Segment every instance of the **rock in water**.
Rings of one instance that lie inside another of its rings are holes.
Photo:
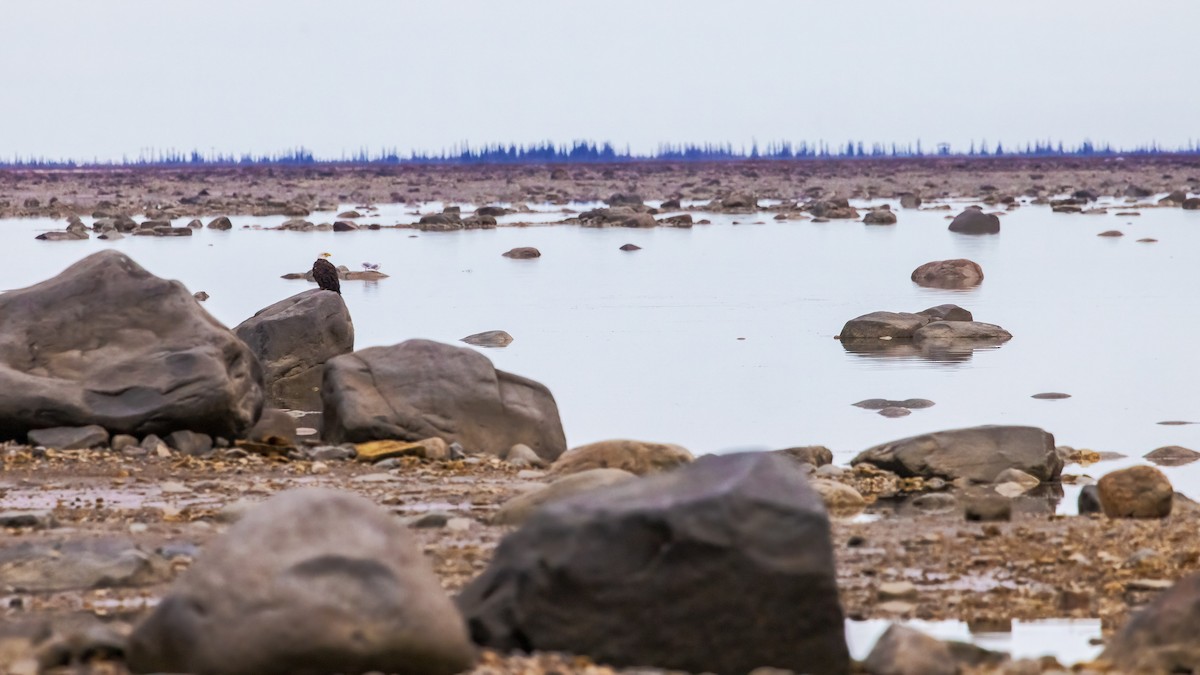
[[[470,335],[461,339],[461,341],[472,345],[493,348],[502,348],[507,346],[513,341],[513,337],[505,331],[501,330],[493,330]]]
[[[912,338],[915,332],[931,321],[929,317],[916,314],[881,311],[877,311],[851,319],[844,326],[840,334],[842,340],[889,338],[898,339]]]
[[[435,436],[460,444],[469,451],[501,454],[519,442],[531,447],[543,460],[554,461],[567,447],[555,399],[544,385],[494,368],[488,358],[468,347],[457,347],[426,340],[410,340],[394,346],[369,348],[328,360],[322,387],[325,440],[335,443],[393,439],[415,441]]]
[[[835,577],[828,518],[819,498],[793,461],[767,452],[706,456],[679,470],[614,485],[541,506],[520,529],[503,539],[489,568],[466,588],[458,599],[476,643],[504,651],[513,649],[573,652],[618,666],[646,666],[695,672],[746,673],[762,666],[819,674],[848,672],[849,662]]]
[[[980,208],[969,207],[953,219],[948,228],[951,231],[966,234],[995,234],[1000,232],[1000,221],[998,216],[984,213]]]
[[[1055,481],[1061,473],[1063,461],[1056,452],[1053,435],[1039,428],[1023,426],[994,426],[990,425],[930,433],[894,441],[867,449],[853,459],[851,465],[867,462],[905,477],[941,478],[952,480],[960,477],[983,483],[991,483],[1005,469],[1019,469],[1043,481]]]
[[[1097,484],[1099,501],[1106,516],[1110,518],[1162,518],[1168,516],[1172,509],[1174,492],[1170,482],[1164,474],[1156,468],[1148,466],[1135,466],[1125,469],[1114,471],[1102,477]]]
[[[111,433],[142,435],[185,429],[227,437],[237,437],[257,419],[263,400],[261,367],[245,344],[206,312],[180,283],[157,278],[122,253],[110,250],[91,255],[46,282],[0,295],[0,438],[24,439],[28,431],[43,427],[101,425]]]
[[[962,289],[978,286],[984,278],[983,270],[979,264],[967,259],[953,259],[947,260],[934,261],[921,265],[913,271],[910,277],[912,281],[923,287],[951,289]]]
[[[1180,580],[1160,595],[1148,606],[1133,617],[1109,642],[1101,657],[1125,672],[1138,673],[1183,673],[1200,671],[1200,574],[1193,574]]]
[[[126,660],[132,672],[188,672],[220,675],[361,672],[377,671],[415,675],[456,673],[469,668],[474,658],[464,625],[409,532],[399,521],[363,497],[319,488],[285,492],[249,512],[223,535],[207,545],[193,565],[131,637]]]
[[[334,357],[353,351],[354,327],[347,307],[341,295],[314,289],[300,293],[263,309],[236,327],[234,331],[252,350],[263,367],[269,406],[307,410],[320,410],[319,393],[325,362]]]

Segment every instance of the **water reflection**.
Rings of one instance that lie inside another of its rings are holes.
[[[1102,637],[1101,619],[1047,619],[1032,621],[1006,621],[1001,624],[971,625],[961,621],[922,621],[918,620],[895,622],[926,633],[939,639],[966,642],[990,650],[1008,653],[1015,659],[1053,656],[1061,663],[1066,665],[1095,659],[1103,649],[1102,644],[1096,644]],[[893,622],[882,618],[863,621],[846,621],[846,637],[852,658],[864,660],[877,640]]]
[[[918,360],[941,364],[958,364],[970,361],[976,351],[987,351],[997,349],[1007,340],[988,339],[982,340],[925,340],[918,343],[910,340],[855,339],[857,340],[842,340],[842,346],[845,351],[860,357],[877,359]]]

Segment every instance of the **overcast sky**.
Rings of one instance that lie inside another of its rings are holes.
[[[1146,143],[1184,144],[1200,137],[1200,87],[1196,87],[1200,2],[1088,0],[923,1],[651,0],[310,1],[300,0],[4,0],[0,10],[0,158],[23,156],[118,159],[146,148],[265,153],[302,145],[323,156],[338,156],[362,147],[437,150],[459,143],[606,140],[644,152],[662,142],[843,141],[951,143],[960,148],[977,139],[1008,144],[1043,138],[1107,141],[1124,146]]]

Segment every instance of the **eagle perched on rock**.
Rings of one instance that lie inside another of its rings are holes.
[[[322,253],[318,259],[313,263],[312,273],[313,277],[320,289],[334,291],[340,295],[340,281],[337,268],[326,259],[332,256],[330,253]]]

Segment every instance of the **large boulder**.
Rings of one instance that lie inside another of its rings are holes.
[[[984,213],[980,208],[969,207],[953,219],[949,226],[950,231],[967,234],[995,234],[1000,232],[1000,221],[998,216]]]
[[[1006,469],[1018,469],[1043,481],[1053,481],[1059,478],[1064,463],[1056,451],[1053,435],[1037,427],[988,425],[969,428],[936,432],[906,438],[872,447],[862,452],[851,461],[851,465],[869,463],[904,477],[941,478],[950,480],[964,478],[977,482],[990,483]]]
[[[977,286],[982,282],[984,276],[981,266],[973,261],[966,259],[952,259],[926,263],[915,269],[911,275],[911,280],[923,287],[949,289],[962,289]]]
[[[354,343],[354,328],[347,306],[340,294],[313,288],[262,309],[234,329],[235,334],[249,346],[263,367],[268,404],[274,407],[319,411],[321,402],[319,393],[325,362],[336,356],[352,352]]]
[[[688,450],[678,445],[621,439],[601,441],[570,449],[555,461],[549,472],[553,475],[564,475],[601,468],[621,469],[637,475],[643,475],[671,469],[692,462],[694,457]]]
[[[879,311],[857,317],[847,322],[840,333],[840,339],[845,340],[889,338],[898,339],[912,338],[915,332],[924,326],[930,321],[929,317],[916,314]]]
[[[1192,673],[1200,671],[1200,574],[1193,574],[1180,580],[1160,595],[1148,606],[1133,616],[1125,626],[1111,638],[1101,658],[1124,672],[1137,673]]]
[[[768,452],[706,456],[679,470],[614,485],[544,505],[498,547],[491,564],[457,599],[476,643],[499,650],[566,651],[618,666],[643,666],[695,672],[746,673],[763,666],[817,674],[848,672],[849,662],[837,592],[828,518],[819,498],[794,462]]]
[[[162,435],[183,428],[225,437],[237,437],[257,419],[263,403],[262,370],[248,346],[206,312],[181,283],[158,278],[121,253],[110,250],[93,254],[44,283],[0,294],[0,438],[24,439],[29,430],[49,427],[99,425],[113,433]]]
[[[470,667],[474,656],[462,621],[412,536],[400,522],[368,500],[352,494],[321,489],[288,490],[249,512],[223,535],[207,544],[199,557],[131,636],[126,659],[132,672],[188,672],[212,675],[385,672],[416,675],[457,673]]]
[[[459,442],[470,451],[483,451],[499,455],[519,442],[530,447],[543,459],[554,461],[567,447],[555,399],[544,385],[494,368],[491,362],[476,350],[424,340],[410,340],[394,346],[369,348],[333,358],[326,363],[322,391],[325,439],[333,443],[394,439],[413,441],[439,436],[448,442]]]

